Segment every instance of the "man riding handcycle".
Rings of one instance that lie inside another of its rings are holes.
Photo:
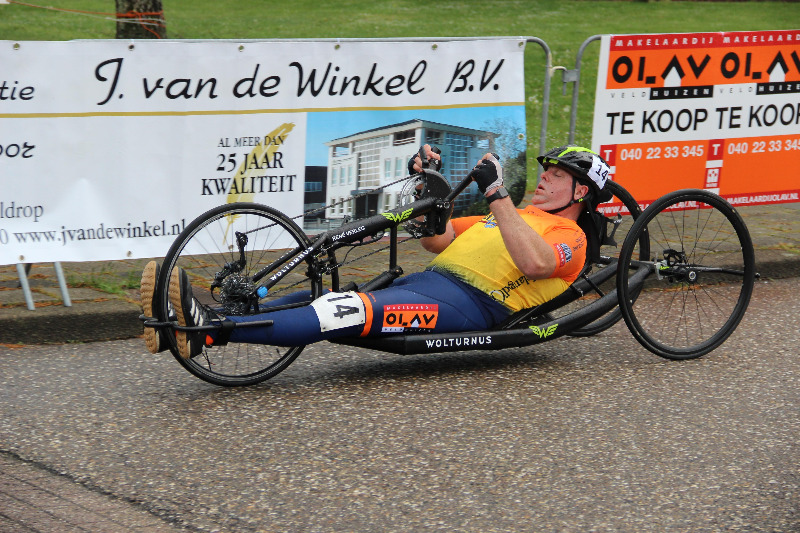
[[[155,261],[147,264],[142,277],[142,302],[145,315],[145,342],[152,353],[171,348],[183,366],[203,379],[223,385],[250,384],[269,378],[286,368],[305,345],[324,340],[351,344],[434,338],[434,347],[441,347],[441,335],[504,330],[528,312],[584,295],[574,283],[580,274],[593,289],[597,285],[585,275],[589,261],[600,260],[599,247],[608,236],[604,217],[596,212],[598,204],[624,192],[617,186],[606,188],[609,167],[600,155],[579,146],[561,146],[537,158],[544,169],[529,207],[516,209],[503,185],[503,170],[495,156],[487,153],[460,187],[474,180],[490,205],[490,215],[449,219],[455,190],[433,192],[444,180],[437,171],[441,162],[437,151],[426,145],[409,163],[410,174],[421,178],[411,201],[386,218],[377,215],[310,239],[284,215],[264,206],[248,204],[213,209],[189,225],[167,254],[164,272]],[[365,285],[338,287],[338,266],[335,250],[388,226],[395,245],[397,225],[386,222],[401,218],[425,220],[420,244],[437,255],[424,271],[401,277],[393,248],[390,270]],[[638,298],[642,278],[652,273],[669,274],[681,283],[690,277],[685,258],[672,254],[672,264],[654,261],[642,266],[636,262],[648,258],[650,235],[646,226],[628,234],[627,268],[610,270],[603,281],[617,273],[616,284],[622,279],[630,306]],[[616,295],[605,295],[598,289],[604,307],[581,319],[584,324],[616,307]],[[247,355],[221,355],[226,346],[246,347]],[[514,334],[507,345],[531,344],[529,336]],[[637,217],[640,210],[626,192],[625,206]],[[555,331],[556,322],[546,323],[551,314],[543,313],[545,331]],[[687,358],[668,346],[659,355]],[[629,283],[628,274],[641,270],[637,283]],[[743,268],[732,275],[747,278],[747,257]],[[322,287],[325,276],[331,277],[330,287]],[[376,348],[402,352],[376,343]]]

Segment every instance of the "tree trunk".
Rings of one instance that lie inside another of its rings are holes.
[[[145,39],[166,38],[167,36],[162,4],[162,0],[115,0],[117,16],[116,39]]]

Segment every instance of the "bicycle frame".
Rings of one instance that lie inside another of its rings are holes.
[[[558,296],[533,308],[516,313],[494,328],[488,330],[432,334],[401,334],[379,337],[349,337],[334,339],[328,342],[362,347],[402,355],[472,350],[491,350],[532,345],[562,337],[594,321],[618,305],[617,289],[603,295],[598,286],[616,275],[617,263],[615,258],[603,257],[604,267],[588,275],[584,272],[568,289]],[[327,231],[316,236],[309,246],[298,246],[252,276],[255,283],[267,279],[257,287],[255,291],[267,291],[300,265],[307,262],[311,265],[309,275],[321,276],[325,266],[310,259],[323,250],[329,254],[339,248],[389,231],[390,235],[388,269],[361,286],[350,286],[340,290],[371,291],[386,287],[404,272],[397,262],[398,226],[403,222],[427,215],[435,211],[449,209],[453,201],[473,180],[470,174],[443,198],[432,196],[423,197],[408,205],[344,224],[337,229]],[[591,290],[598,294],[600,298],[580,309],[558,319],[551,318],[546,314],[578,299]],[[629,284],[635,290],[641,287],[648,276],[657,270],[657,264],[644,261],[635,263],[636,271],[631,277]],[[218,329],[218,326],[181,326],[168,322],[162,323],[142,316],[146,327],[166,327],[183,331],[202,331]],[[272,325],[271,319],[238,324],[233,327],[255,327]],[[309,305],[304,302],[270,307],[269,312]],[[227,264],[219,274],[245,266],[234,263]],[[435,171],[424,169],[422,173],[444,181],[442,176]],[[247,244],[246,236],[239,235],[236,240],[240,250]],[[339,290],[337,277],[332,290]]]
[[[402,271],[397,264],[397,227],[403,222],[427,215],[433,211],[449,209],[455,197],[463,191],[473,179],[469,174],[446,198],[428,197],[422,198],[408,205],[344,224],[335,230],[329,230],[317,236],[308,248],[297,247],[254,275],[253,279],[256,283],[268,276],[267,281],[259,286],[267,290],[279,282],[282,277],[292,271],[308,257],[313,256],[322,250],[331,251],[374,236],[389,229],[391,242],[389,270],[371,282],[368,290],[375,290],[380,285],[384,286],[401,275]],[[443,177],[435,171],[424,169],[423,174],[445,181]],[[273,271],[291,257],[291,261],[276,272]]]
[[[403,355],[476,349],[490,350],[533,345],[563,336],[592,322],[618,305],[617,290],[604,295],[597,286],[616,275],[616,260],[604,257],[607,266],[592,274],[578,279],[561,295],[532,309],[519,312],[492,330],[437,334],[402,334],[380,337],[335,339],[330,342],[361,347]],[[397,263],[398,227],[402,222],[426,215],[437,209],[448,209],[455,197],[467,187],[473,178],[468,176],[444,198],[428,197],[398,208],[363,219],[344,224],[336,230],[325,232],[317,236],[308,248],[297,247],[254,276],[256,282],[268,276],[268,281],[261,286],[268,289],[303,262],[305,258],[313,256],[323,249],[330,251],[390,230],[390,249],[388,269],[360,287],[351,288],[364,292],[385,287],[404,272]],[[591,290],[596,291],[602,297],[583,308],[556,320],[541,319],[549,312],[578,299]],[[635,287],[643,285],[645,278],[655,271],[653,263],[641,262],[631,280],[631,285]],[[290,258],[290,262],[276,272],[271,271]],[[441,178],[437,172],[424,170]],[[529,323],[538,318],[535,324]]]

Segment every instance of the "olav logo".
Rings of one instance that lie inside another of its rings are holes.
[[[435,328],[438,317],[438,304],[397,304],[393,305],[385,305],[383,311],[383,317],[382,332],[402,332],[430,330]]]
[[[537,335],[541,338],[547,338],[554,334],[558,327],[558,324],[554,324],[544,329],[540,328],[535,325],[529,327],[533,332],[533,333]]]
[[[398,214],[394,213],[380,213],[388,220],[394,222],[399,223],[404,221],[410,217],[413,210],[413,208],[410,208]]]

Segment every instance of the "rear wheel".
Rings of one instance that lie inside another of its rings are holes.
[[[668,194],[653,203],[634,224],[623,245],[617,277],[621,310],[626,323],[637,340],[651,352],[668,359],[688,359],[702,356],[720,346],[735,329],[745,313],[752,293],[755,276],[755,259],[750,235],[742,218],[724,199],[707,191],[683,190]],[[640,294],[638,287],[630,287],[629,280],[639,264],[632,255],[634,243],[643,235],[649,236],[653,272],[648,278]]]
[[[253,275],[266,268],[271,272],[277,272],[297,257],[297,252],[307,249],[310,243],[303,231],[290,219],[278,211],[263,205],[248,203],[234,203],[220,206],[205,213],[190,223],[173,244],[166,256],[160,272],[157,310],[161,321],[174,320],[168,298],[170,280],[175,266],[183,269],[189,276],[194,297],[203,304],[227,315],[251,315],[255,310],[246,295],[252,294],[258,284]],[[202,353],[187,360],[178,354],[174,335],[169,335],[173,355],[191,373],[208,382],[225,386],[249,385],[269,379],[283,370],[301,353],[303,346],[287,347],[240,343],[205,347]],[[269,289],[268,295],[258,300],[257,307],[260,311],[278,299],[296,299],[305,303],[321,295],[322,283],[313,266],[317,258],[310,256],[300,260],[305,262],[283,277],[279,283]]]

